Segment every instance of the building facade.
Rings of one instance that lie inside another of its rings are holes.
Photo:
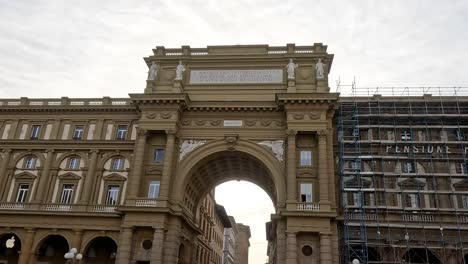
[[[179,49],[154,48],[153,55],[145,58],[149,71],[144,92],[125,98],[73,99],[65,97],[57,99],[1,99],[0,107],[0,261],[11,263],[63,263],[63,255],[73,247],[84,255],[83,263],[201,263],[219,263],[222,255],[222,217],[217,214],[212,192],[216,185],[231,180],[247,180],[263,188],[273,201],[275,209],[267,226],[270,262],[280,264],[313,263],[349,263],[355,259],[363,263],[462,263],[465,257],[466,217],[464,212],[466,171],[464,140],[466,107],[466,97],[368,97],[338,98],[338,94],[329,92],[328,77],[333,59],[326,46],[319,43],[310,46],[294,46],[272,47],[265,45],[212,46],[200,49],[184,46]]]

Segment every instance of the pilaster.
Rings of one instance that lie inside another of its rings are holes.
[[[83,230],[79,229],[75,230],[74,229],[74,234],[71,247],[77,249],[78,253],[82,253],[83,254],[81,251],[81,247],[83,235]]]
[[[320,233],[320,262],[321,264],[332,263],[332,259],[331,240],[331,234],[329,233]]]
[[[137,139],[135,143],[134,156],[134,162],[133,167],[132,174],[129,178],[129,185],[128,198],[134,198],[138,197],[141,181],[145,151],[147,135],[148,135],[148,131],[143,129],[138,129],[137,131],[138,135]]]
[[[160,227],[154,227],[154,231],[152,248],[151,253],[151,263],[154,264],[163,264],[163,256],[164,236],[164,228]]]
[[[166,140],[166,145],[164,163],[161,182],[161,186],[160,199],[163,200],[168,200],[170,188],[172,169],[174,157],[175,140],[176,136],[176,130],[166,130],[167,139]]]
[[[319,203],[321,204],[321,209],[326,209],[330,210],[329,190],[328,160],[327,143],[327,130],[317,131],[318,141],[318,159],[319,181],[319,193],[320,199]]]
[[[288,130],[287,133],[287,203],[293,203],[297,202],[297,190],[296,169],[297,164],[296,161],[296,139],[297,131],[293,130]]]
[[[85,204],[89,203],[91,194],[92,184],[95,177],[97,160],[98,158],[98,150],[91,150],[90,164],[89,167],[88,171],[84,180],[84,186],[82,195],[80,201],[81,204]]]
[[[34,192],[35,199],[34,197],[33,202],[38,203],[44,202],[44,195],[47,191],[46,189],[47,183],[49,178],[51,165],[54,159],[54,154],[55,156],[54,150],[46,150],[47,156],[45,163],[45,164],[38,180],[39,181],[38,186]]]
[[[28,228],[27,230],[26,228],[26,235],[24,241],[22,241],[21,252],[19,257],[18,264],[27,264],[31,263],[32,257],[32,247],[36,231],[36,230],[32,228]]]
[[[11,156],[12,150],[7,148],[2,151],[4,153],[2,163],[0,169],[0,199],[2,196],[2,194],[5,190],[5,193],[8,189],[6,186],[7,175],[7,171]]]
[[[286,231],[287,244],[286,247],[286,264],[297,264],[297,239],[296,232]]]
[[[131,251],[133,234],[133,227],[123,227],[120,234],[117,258],[115,263],[118,264],[128,264],[130,260],[131,255]]]

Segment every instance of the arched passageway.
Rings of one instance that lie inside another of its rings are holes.
[[[114,240],[108,237],[97,237],[92,240],[88,245],[85,250],[84,259],[85,263],[94,263],[111,264],[115,263],[115,259],[117,250],[117,245]]]
[[[188,167],[191,168],[182,175],[181,189],[183,204],[191,211],[195,214],[200,202],[213,188],[222,183],[233,180],[244,180],[255,184],[262,188],[270,197],[275,205],[284,200],[285,194],[285,186],[284,179],[281,174],[281,168],[278,166],[279,162],[272,156],[266,155],[261,151],[267,151],[258,146],[259,151],[252,153],[237,150],[231,151],[226,150],[212,153],[209,155],[202,155],[203,158],[197,160],[196,156],[193,161],[189,159],[186,163],[194,162]]]
[[[402,259],[404,261],[407,263],[422,264],[439,264],[441,263],[438,257],[430,249],[424,248],[412,248],[408,250],[407,250]]]
[[[178,256],[178,264],[185,264],[185,247],[182,243],[179,247]]]
[[[40,262],[52,264],[63,264],[65,261],[64,255],[70,250],[69,245],[67,240],[63,236],[59,235],[50,235],[41,242],[38,247],[37,254],[37,262]]]
[[[6,233],[8,234],[4,234],[0,235],[0,261],[6,261],[6,263],[10,264],[14,264],[18,263],[20,251],[21,251],[21,242],[19,238],[19,237],[12,233]]]
[[[350,260],[358,259],[362,263],[364,263],[366,258],[366,263],[381,263],[382,259],[379,253],[376,249],[372,247],[368,247],[364,248],[364,246],[356,245],[352,246],[351,245],[350,256]],[[368,256],[363,256],[366,254]]]

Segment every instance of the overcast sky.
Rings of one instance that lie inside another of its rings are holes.
[[[433,1],[425,0],[359,1],[317,0],[297,1],[291,0],[257,1],[253,0],[155,1],[82,0],[78,1],[48,0],[0,0],[0,97],[100,97],[104,96],[127,97],[128,93],[143,93],[147,69],[142,57],[151,55],[154,46],[179,47],[186,44],[192,47],[203,47],[207,45],[254,44],[284,45],[288,43],[299,45],[310,45],[317,41],[328,45],[328,52],[336,54],[329,78],[332,89],[339,76],[342,83],[350,83],[355,75],[358,86],[468,86],[468,1]]]

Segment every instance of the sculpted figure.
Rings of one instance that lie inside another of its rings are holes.
[[[288,79],[294,79],[295,77],[295,69],[298,68],[299,65],[294,63],[293,60],[294,59],[290,59],[289,63],[286,65],[288,77]]]
[[[154,61],[153,61],[150,67],[148,72],[148,76],[147,80],[155,80],[157,76],[158,66]]]
[[[182,61],[179,61],[179,64],[176,69],[176,76],[175,80],[182,80],[183,76],[183,72],[186,70],[183,64],[182,65]]]
[[[322,63],[321,59],[318,59],[318,61],[315,66],[316,74],[316,78],[319,79],[323,79],[324,77],[324,70],[325,64]]]

